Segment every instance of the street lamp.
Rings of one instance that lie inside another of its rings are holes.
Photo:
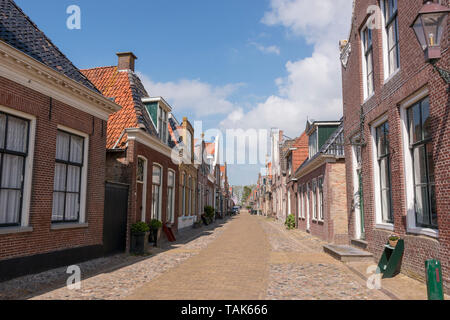
[[[423,6],[419,12],[411,27],[414,31],[419,42],[424,52],[426,61],[431,63],[444,79],[448,83],[450,83],[450,72],[437,67],[436,63],[441,57],[441,41],[444,30],[447,26],[448,13],[450,12],[450,8],[433,2],[429,0],[425,0]]]

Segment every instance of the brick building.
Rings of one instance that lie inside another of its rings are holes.
[[[0,280],[92,259],[103,254],[103,213],[104,207],[106,123],[109,115],[118,110],[119,106],[104,97],[97,89],[21,10],[13,1],[0,0],[0,119]]]
[[[292,214],[297,216],[296,222],[298,221],[297,208],[297,196],[296,183],[295,172],[308,157],[308,137],[305,131],[303,134],[294,140],[290,148],[286,150],[283,156],[286,160],[287,168],[286,173],[286,177],[287,185],[286,187],[287,191],[285,195],[287,199],[287,214]]]
[[[305,133],[308,138],[308,159],[294,172],[295,183],[293,187],[295,194],[291,201],[295,201],[298,220],[297,224],[299,229],[306,231],[330,243],[343,244],[348,242],[347,231],[347,218],[345,162],[343,140],[343,125],[339,122],[312,122],[308,121]]]
[[[341,43],[344,114],[344,132],[346,147],[347,202],[348,208],[349,235],[355,244],[365,247],[379,258],[390,234],[397,234],[406,242],[402,266],[402,272],[419,279],[425,279],[425,259],[438,258],[442,263],[444,284],[448,293],[450,276],[450,223],[448,214],[450,207],[450,186],[449,182],[450,146],[449,98],[448,85],[432,65],[426,62],[423,51],[411,26],[423,4],[423,0],[397,1],[355,0],[349,38]],[[441,37],[442,58],[436,63],[438,67],[449,70],[449,19]],[[381,24],[372,29],[367,8],[372,5],[379,6],[382,15],[376,17]],[[448,0],[439,1],[448,8]]]
[[[172,159],[172,149],[169,142],[168,119],[172,109],[168,103],[161,97],[150,97],[134,70],[136,57],[133,53],[118,53],[118,66],[96,68],[83,71],[87,78],[91,80],[104,95],[123,107],[108,119],[107,138],[107,144],[106,181],[125,184],[129,186],[129,198],[128,202],[126,248],[130,246],[130,226],[134,223],[141,221],[149,223],[152,219],[156,219],[176,231],[178,227],[178,221],[176,213],[178,209],[178,183],[179,179],[178,166]]]

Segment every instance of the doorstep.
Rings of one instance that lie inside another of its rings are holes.
[[[347,245],[335,245],[329,244],[323,246],[324,252],[330,255],[336,259],[343,262],[358,261],[362,261],[373,262],[373,254],[369,252]]]
[[[363,250],[366,250],[368,246],[368,242],[364,240],[358,239],[352,239],[351,241],[351,245],[353,245],[353,246]]]

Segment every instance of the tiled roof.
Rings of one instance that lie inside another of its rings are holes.
[[[127,137],[123,134],[125,129],[143,127],[149,133],[156,136],[158,135],[142,102],[142,98],[149,96],[138,77],[133,71],[119,71],[115,65],[110,67],[102,67],[85,70],[81,70],[91,82],[101,91],[103,95],[114,100],[118,104],[123,107],[121,110],[111,115],[108,121],[107,138],[107,149],[120,148],[124,148],[126,143]]]
[[[94,91],[99,92],[96,88],[51,41],[12,0],[0,0],[0,40],[19,50],[38,61],[76,81]]]

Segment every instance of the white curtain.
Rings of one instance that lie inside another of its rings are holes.
[[[3,154],[2,160],[2,176],[0,196],[0,224],[15,224],[19,222],[20,210],[21,187],[23,170],[23,164],[24,158],[19,156],[15,156],[7,154]],[[8,190],[11,189],[20,189],[18,190]]]
[[[27,138],[28,124],[26,121],[13,117],[8,117],[8,126],[7,145],[7,149],[11,151],[21,152],[25,153],[27,150]]]

